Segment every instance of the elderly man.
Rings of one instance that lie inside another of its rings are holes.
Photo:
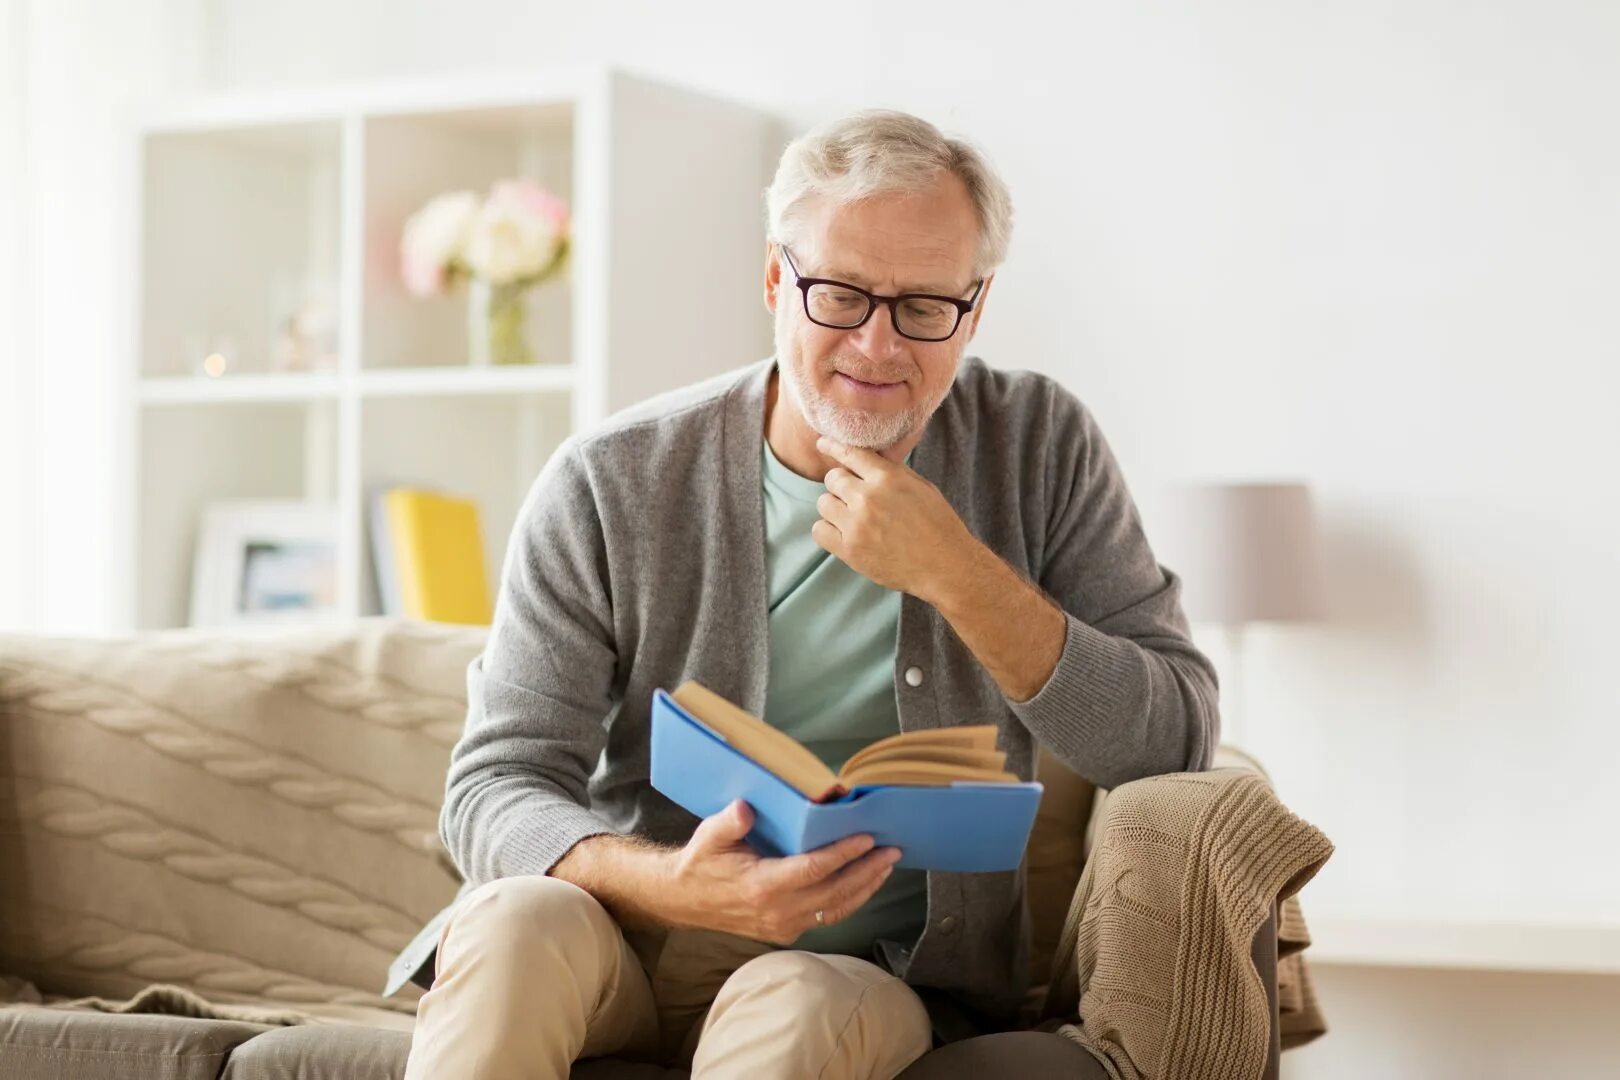
[[[421,1001],[407,1074],[413,1080],[482,1076],[565,1077],[576,1058],[611,1055],[689,1067],[699,1078],[892,1077],[939,1042],[1011,1025],[1024,989],[1028,944],[1022,872],[955,874],[892,868],[900,853],[860,834],[797,856],[761,858],[744,842],[752,812],[739,801],[701,823],[649,786],[649,714],[653,690],[695,678],[802,741],[835,768],[861,746],[899,730],[994,722],[1011,771],[1029,780],[1039,744],[1090,781],[1109,787],[1149,774],[1207,768],[1218,733],[1215,672],[1190,641],[1176,575],[1156,562],[1118,466],[1090,412],[1052,379],[965,357],[1008,243],[1012,207],[1004,186],[974,149],[903,113],[866,111],[812,132],[787,147],[769,192],[763,300],[775,316],[775,356],[642,404],[563,444],[531,487],[510,542],[487,649],[469,668],[470,715],[450,766],[440,832],[467,884],[439,931],[436,978]]]

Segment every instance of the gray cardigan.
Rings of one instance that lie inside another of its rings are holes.
[[[649,785],[649,710],[653,690],[694,678],[760,716],[764,711],[768,662],[761,464],[765,395],[774,356],[640,404],[564,441],[529,489],[507,548],[488,645],[468,670],[469,716],[451,758],[439,833],[470,888],[502,876],[546,873],[581,839],[600,833],[633,833],[676,844],[686,842],[699,820]],[[1207,768],[1218,736],[1217,679],[1210,662],[1191,644],[1176,574],[1156,563],[1121,472],[1090,412],[1056,381],[1035,372],[995,370],[976,357],[963,357],[952,387],[917,446],[911,467],[937,486],[977,537],[1061,604],[1068,616],[1065,644],[1055,673],[1031,701],[1012,703],[934,608],[907,593],[902,600],[894,671],[921,668],[921,685],[894,680],[901,730],[995,722],[1010,771],[1030,780],[1038,741],[1086,779],[1106,788],[1152,774]],[[927,926],[916,944],[879,941],[876,960],[917,988],[934,988],[988,1017],[1009,1019],[1027,987],[1028,925],[1023,869],[996,873],[929,873]]]

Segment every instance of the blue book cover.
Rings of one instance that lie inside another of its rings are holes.
[[[1006,871],[1020,864],[1044,787],[1038,782],[1009,783],[956,781],[946,785],[864,784],[831,801],[817,803],[730,745],[721,734],[681,706],[667,691],[656,689],[652,708],[651,779],[653,787],[698,817],[712,816],[740,797],[754,810],[755,823],[746,840],[764,856],[799,854],[856,833],[872,833],[877,846],[896,846],[902,851],[899,867],[961,872]]]

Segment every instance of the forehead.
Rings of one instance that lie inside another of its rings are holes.
[[[822,200],[813,202],[804,220],[808,260],[814,267],[800,265],[805,275],[836,278],[876,291],[929,292],[953,295],[969,287],[977,238],[977,223],[970,196],[959,178],[946,172],[931,190],[918,194],[881,196],[841,205]]]

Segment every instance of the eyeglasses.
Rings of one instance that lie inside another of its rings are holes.
[[[908,293],[890,297],[874,294],[854,285],[830,279],[805,277],[800,274],[788,250],[782,245],[782,251],[802,293],[807,317],[817,325],[837,329],[855,329],[865,324],[878,304],[885,303],[890,306],[892,323],[898,333],[913,340],[935,342],[947,340],[954,335],[964,315],[973,310],[985,280],[980,278],[968,300],[930,294]]]

